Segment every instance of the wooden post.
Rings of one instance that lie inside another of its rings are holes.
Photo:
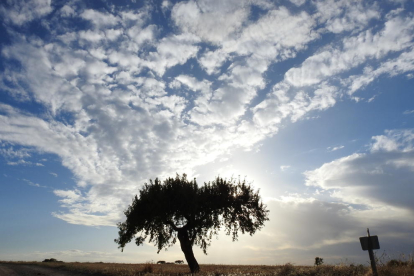
[[[377,271],[375,259],[373,251],[373,247],[371,243],[371,239],[368,239],[368,249],[370,261],[372,270],[373,276],[378,276],[378,272]],[[370,235],[369,228],[367,228],[368,237],[370,237]]]

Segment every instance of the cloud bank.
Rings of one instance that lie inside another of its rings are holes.
[[[394,77],[414,71],[413,33],[414,18],[397,3],[391,11],[384,11],[382,4],[354,1],[291,1],[300,10],[292,11],[281,5],[275,6],[272,1],[187,1],[169,5],[145,4],[135,9],[114,6],[110,9],[95,10],[71,1],[60,8],[49,1],[32,0],[22,7],[17,4],[2,5],[0,9],[11,43],[2,48],[4,69],[0,79],[0,88],[13,100],[0,104],[0,140],[59,156],[63,165],[71,170],[78,184],[71,189],[54,191],[64,211],[55,212],[54,216],[73,224],[94,225],[113,225],[122,218],[122,212],[138,184],[155,177],[163,177],[185,172],[193,175],[196,167],[213,162],[237,150],[254,150],[265,139],[275,135],[284,124],[296,122],[335,106],[338,101],[346,100],[380,76]],[[412,178],[411,131],[390,131],[384,136],[377,136],[369,152],[350,155],[326,164],[315,170],[306,172],[306,185],[334,192],[333,196],[343,203],[305,202],[308,211],[328,212],[327,217],[348,214],[345,220],[356,220],[360,211],[353,210],[346,204],[364,204],[376,212],[411,212],[414,207],[408,197]],[[42,34],[23,32],[25,26],[41,22]],[[24,158],[28,151],[13,152],[3,148],[2,155]],[[397,175],[402,177],[397,189],[389,184]],[[288,61],[294,61],[296,65],[282,70],[278,66]],[[381,204],[386,204],[388,209],[378,209]],[[25,109],[23,105],[31,105],[34,109]],[[297,57],[306,52],[307,58]]]

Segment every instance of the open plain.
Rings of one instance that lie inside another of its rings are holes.
[[[149,275],[190,275],[188,265],[164,264],[154,264],[150,263],[138,264],[98,263],[52,263],[30,262],[0,262],[0,276],[30,276],[34,275],[53,276],[126,276]],[[259,265],[223,265],[201,264],[201,271],[197,275],[227,276],[228,275],[264,275],[287,276],[371,276],[372,274],[368,266],[358,265],[344,265],[296,266],[289,264],[271,266]],[[414,275],[414,266],[410,264],[402,266],[389,266],[385,265],[379,266],[378,273],[382,276],[410,276]]]

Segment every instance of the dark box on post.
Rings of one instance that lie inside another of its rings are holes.
[[[378,241],[378,236],[371,236],[369,237],[362,237],[358,238],[360,239],[361,246],[364,251],[372,249],[370,250],[373,250],[380,249],[379,240]]]

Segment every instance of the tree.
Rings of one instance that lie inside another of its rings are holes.
[[[318,266],[322,265],[323,263],[323,258],[317,257],[315,257],[315,265]]]
[[[137,245],[142,245],[147,238],[158,247],[158,253],[164,248],[166,249],[176,243],[178,239],[192,274],[199,271],[199,265],[193,254],[193,245],[198,245],[207,255],[207,249],[211,242],[213,236],[218,235],[219,230],[224,228],[227,235],[232,235],[233,242],[237,240],[239,232],[252,235],[263,227],[264,223],[268,218],[268,212],[259,195],[259,191],[255,192],[250,185],[243,181],[232,179],[228,180],[218,177],[213,181],[198,187],[196,180],[188,181],[185,174],[181,177],[177,174],[176,178],[166,178],[162,184],[158,178],[145,184],[139,191],[139,195],[135,196],[132,203],[124,213],[127,221],[118,224],[119,236],[115,241],[121,249],[134,238]]]

